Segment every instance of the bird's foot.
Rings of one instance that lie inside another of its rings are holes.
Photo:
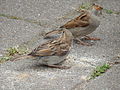
[[[48,67],[55,68],[63,69],[67,69],[72,68],[70,66],[66,66],[54,65],[47,65]]]
[[[78,42],[76,43],[86,46],[92,46],[92,44],[84,42],[81,40],[77,38],[78,39],[74,39]]]
[[[100,38],[96,38],[87,36],[85,36],[85,39],[88,40],[100,40]]]

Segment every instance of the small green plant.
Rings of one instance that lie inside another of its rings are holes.
[[[7,61],[14,57],[14,55],[22,55],[27,53],[28,52],[28,48],[27,48],[24,46],[14,46],[16,47],[11,47],[6,50],[7,52],[4,56],[0,57],[0,63]]]
[[[7,52],[4,56],[0,57],[0,63],[2,63],[9,60],[15,56],[13,55],[22,55],[27,53],[28,52],[28,48],[27,48],[24,46],[14,46],[16,47],[11,47],[6,50]]]
[[[96,67],[96,68],[91,75],[90,79],[93,79],[101,75],[107,71],[107,68],[108,70],[111,66],[108,64],[104,64],[104,65]]]
[[[108,14],[120,14],[120,12],[107,9],[102,9]]]
[[[115,12],[113,13],[119,15],[120,13],[120,12]]]
[[[14,46],[16,47],[11,47],[7,49],[8,55],[9,56],[14,56],[16,54],[20,54],[18,55],[24,54],[28,52],[28,49],[26,47],[18,46]]]
[[[86,3],[82,4],[79,8],[80,9],[86,9],[86,10],[90,9],[91,5],[90,3]]]
[[[8,56],[12,56],[19,53],[17,47],[11,47],[7,49],[8,55]]]
[[[4,14],[0,14],[0,16],[5,17],[6,17],[8,16]]]
[[[0,14],[0,16],[5,17],[11,19],[22,20],[22,18],[14,16],[4,14]]]
[[[80,6],[78,9],[79,10],[83,9],[88,10],[92,7],[92,4],[90,3],[84,3],[81,5]],[[104,9],[106,8],[102,9],[108,14],[120,14],[120,12],[115,11],[108,9]]]
[[[21,20],[22,20],[22,18],[14,16],[9,16],[8,18],[12,19]]]
[[[22,20],[27,22],[36,24],[41,25],[41,22],[36,20],[29,19],[25,19],[20,17],[10,15],[4,14],[0,14],[0,17],[5,17],[9,19]]]
[[[113,14],[114,12],[112,10],[104,9],[107,14]]]
[[[13,57],[10,56],[2,56],[4,57],[0,57],[0,63],[2,63],[6,61],[7,61]]]

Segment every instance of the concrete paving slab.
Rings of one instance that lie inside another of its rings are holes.
[[[0,43],[1,41],[0,46],[1,46],[0,49],[7,48],[14,46],[19,45],[25,42],[25,41],[29,41],[30,40],[35,36],[40,37],[44,28],[37,25],[26,22],[25,21],[15,20],[10,19],[2,18],[3,20],[4,21],[0,22],[0,31],[1,29],[0,36],[1,34]]]
[[[27,59],[14,62],[9,61],[2,64],[0,64],[0,90],[34,90],[32,89],[39,90],[70,90],[77,84],[82,83],[91,72],[95,66],[102,64],[108,61],[112,58],[120,53],[120,32],[119,27],[120,23],[119,19],[120,19],[119,15],[113,14],[106,14],[105,11],[101,17],[101,24],[97,30],[89,36],[99,37],[102,40],[93,42],[95,45],[88,47],[74,44],[74,46],[69,55],[67,61],[62,64],[65,65],[72,66],[72,68],[67,70],[61,70],[57,69],[49,68],[39,65],[39,63],[37,60],[33,60]],[[1,29],[0,36],[1,34],[0,43],[0,50],[2,51],[12,46],[21,45],[27,45],[30,49],[31,50],[38,45],[44,41],[42,37],[42,33],[45,31],[46,32],[65,23],[65,21],[68,21],[69,19],[60,19],[60,20],[57,18],[65,15],[68,14],[68,18],[71,14],[69,16],[69,12],[74,12],[73,7],[76,7],[81,4],[87,2],[93,2],[94,0],[59,0],[36,0],[38,1],[30,0],[2,0],[0,4],[0,13],[4,14],[11,15],[25,19],[36,20],[37,22],[41,22],[43,24],[39,25],[34,23],[27,22],[24,20],[17,20],[9,19],[5,17],[0,17],[1,22],[0,23],[0,31]],[[118,11],[119,9],[119,0],[113,1],[115,0],[100,0],[96,1],[94,2],[98,3],[106,8]],[[74,13],[73,16],[77,14]]]
[[[87,84],[82,85],[84,86],[78,86],[73,90],[119,90],[120,88],[120,77],[119,79],[120,73],[120,65],[116,65],[109,70],[103,75],[99,77],[94,80],[92,80]]]

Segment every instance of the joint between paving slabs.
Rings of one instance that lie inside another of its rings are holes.
[[[27,19],[20,17],[14,16],[12,15],[0,14],[0,17],[7,17],[5,18],[10,19],[19,20],[27,22],[34,24],[41,25],[39,26],[45,27],[46,25],[49,26],[46,24],[42,24],[42,22],[40,21],[35,20],[31,19]]]
[[[78,86],[78,85],[80,90],[83,90],[84,88],[87,85],[87,83],[89,83],[91,80],[94,80],[96,77],[91,79],[84,80],[84,81],[75,85],[71,90],[76,90],[76,89]],[[120,61],[108,62],[108,65],[110,65],[110,68],[107,69],[103,74],[106,73],[108,70],[109,69],[115,65],[120,64]],[[112,60],[120,60],[120,56],[116,56],[116,57],[114,57]],[[98,75],[97,77],[99,77]],[[90,63],[90,62],[89,62]],[[95,66],[95,65],[94,65]],[[101,76],[101,75],[100,75]]]

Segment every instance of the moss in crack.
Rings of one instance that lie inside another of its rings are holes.
[[[93,79],[101,75],[107,71],[111,66],[110,64],[104,64],[101,66],[97,66],[93,72],[92,73],[89,79],[89,80],[92,79]]]
[[[81,10],[82,9],[89,10],[92,5],[93,4],[87,3],[82,3],[84,4],[80,5],[79,9]]]
[[[86,10],[90,10],[92,6],[92,3],[83,3],[82,6],[81,4],[77,10],[78,11],[80,11],[82,9]],[[103,7],[103,11],[105,11],[105,13],[110,14],[115,14],[119,15],[120,13],[120,12],[108,9],[104,8]]]
[[[5,56],[0,57],[0,63],[2,63],[11,59],[13,57],[9,56],[5,55]]]
[[[10,15],[4,14],[0,14],[0,17],[5,17],[9,19],[22,20],[27,22],[32,23],[39,25],[41,25],[42,26],[40,21],[30,19],[26,19],[19,17]]]
[[[5,17],[10,19],[23,20],[22,18],[10,15],[2,14],[0,14],[1,17]]]
[[[111,10],[109,9],[102,9],[108,14],[115,14],[119,15],[120,13],[120,12]]]
[[[19,53],[18,49],[16,48],[18,47],[11,47],[7,49],[7,52],[8,56],[12,56]]]
[[[14,56],[16,54],[23,55],[21,54],[26,54],[28,52],[28,48],[24,46],[14,46],[16,47],[11,47],[7,49],[8,54],[7,52],[7,54],[10,56]]]
[[[11,47],[6,50],[7,51],[6,54],[1,57],[0,58],[0,63],[2,63],[11,59],[16,55],[22,55],[27,53],[28,52],[28,48],[27,48],[24,46],[14,46],[16,47]]]
[[[104,9],[104,11],[108,14],[113,14],[114,12],[113,11],[108,9]]]

